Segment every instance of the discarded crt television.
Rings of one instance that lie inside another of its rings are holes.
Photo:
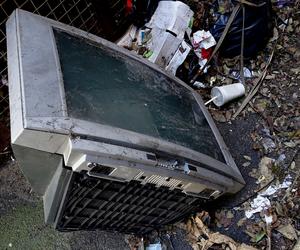
[[[98,229],[143,234],[153,229],[177,221],[198,209],[202,202],[214,199],[223,194],[235,193],[243,187],[244,181],[200,96],[183,82],[162,70],[152,63],[110,42],[78,29],[17,9],[7,21],[7,31],[9,86],[11,121],[11,137],[13,150],[23,172],[36,192],[43,196],[45,221],[61,231]]]

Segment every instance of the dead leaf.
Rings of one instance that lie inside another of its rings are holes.
[[[256,243],[262,240],[263,238],[266,234],[266,232],[264,231],[262,231],[255,236],[255,241]]]
[[[284,212],[283,207],[279,202],[276,202],[275,209],[277,214],[281,216],[284,216]]]
[[[290,70],[292,73],[299,74],[300,70],[300,67],[296,68],[291,68]]]
[[[227,121],[226,118],[222,112],[214,110],[211,110],[212,115],[214,119],[215,120],[219,122],[225,122]]]
[[[256,100],[254,106],[257,111],[260,112],[264,112],[264,110],[268,107],[269,103],[268,100],[264,99],[257,99],[257,102]]]
[[[191,234],[192,232],[192,234],[197,240],[201,235],[201,233],[197,226],[193,226],[192,229]]]
[[[238,228],[239,227],[243,226],[247,219],[245,218],[240,219],[237,223]]]
[[[244,244],[242,244],[236,249],[239,250],[256,250],[258,249],[251,246],[247,245],[243,243]]]
[[[275,79],[276,78],[275,74],[270,74],[272,75],[268,75],[264,78],[267,80]]]
[[[291,224],[286,224],[288,225],[283,225],[277,228],[276,230],[279,232],[285,237],[291,240],[296,240],[298,238],[297,235],[297,234],[294,228]]]
[[[295,148],[297,145],[295,142],[291,141],[287,142],[284,142],[284,145],[290,148]]]
[[[228,219],[232,219],[234,216],[234,214],[230,211],[228,211],[226,216]]]
[[[202,248],[202,250],[207,250],[211,248],[214,244],[219,245],[226,245],[232,250],[257,250],[256,248],[249,246],[245,244],[239,244],[236,242],[231,238],[225,235],[221,234],[217,232],[218,233],[212,233],[209,238],[205,243]]]
[[[195,222],[197,226],[201,233],[206,235],[207,237],[208,235],[208,229],[207,227],[198,216],[195,216]]]
[[[225,228],[229,227],[231,223],[231,219],[234,217],[233,215],[230,211],[222,210],[220,212],[216,212],[215,215],[217,222],[217,226],[220,227],[225,227]]]
[[[273,180],[274,176],[272,172],[272,167],[274,163],[274,159],[267,157],[263,157],[260,162],[259,165],[258,171],[259,175],[259,183],[261,187],[262,187],[269,183],[269,182]]]
[[[188,238],[189,242],[194,250],[206,250],[210,249],[214,245],[224,245],[225,249],[236,250],[257,250],[257,249],[247,245],[236,242],[231,238],[218,232],[211,232],[208,228],[203,222],[201,218],[206,217],[208,213],[199,213],[195,216],[191,217],[186,224],[181,223],[179,224],[181,228],[186,230],[188,234]],[[223,217],[229,217],[229,218],[233,217],[233,213],[230,210],[228,211],[223,210],[222,213]],[[207,237],[202,237],[204,232]],[[200,232],[200,237],[194,237],[199,235]],[[197,227],[198,231],[194,229]]]
[[[293,249],[294,250],[300,250],[300,240],[299,238],[296,244]]]
[[[232,115],[232,112],[228,111],[225,112],[225,117],[227,121],[231,119]]]

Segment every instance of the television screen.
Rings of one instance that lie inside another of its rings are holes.
[[[152,69],[121,54],[79,38],[60,31],[54,31],[63,75],[68,115],[71,117],[112,126],[151,136],[184,146],[212,157],[224,162],[224,158],[213,133],[205,117],[190,90],[176,83],[167,77],[156,72]]]

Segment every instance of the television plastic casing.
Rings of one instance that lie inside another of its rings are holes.
[[[43,197],[46,223],[54,224],[57,229],[66,231],[98,228],[115,231],[143,233],[160,226],[175,222],[197,209],[202,203],[226,194],[238,192],[245,183],[233,159],[199,94],[180,80],[140,56],[92,34],[22,10],[16,9],[7,22],[8,69],[11,124],[11,140],[14,153],[24,174],[36,192]],[[140,133],[108,125],[76,118],[69,116],[65,94],[64,81],[54,30],[61,32],[121,55],[141,67],[145,67],[189,92],[193,96],[210,127],[224,158],[224,162],[181,145]]]

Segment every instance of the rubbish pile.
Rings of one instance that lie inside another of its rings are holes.
[[[212,89],[211,98],[206,104],[212,102],[219,107],[232,100],[244,95],[247,90],[245,83],[245,78],[252,78],[255,73],[243,65],[245,59],[252,58],[265,47],[272,32],[270,1],[261,1],[257,0],[250,2],[246,1],[242,2],[231,0],[205,2],[193,1],[186,1],[189,5],[179,1],[148,1],[155,10],[147,22],[141,25],[141,19],[137,22],[140,27],[132,24],[126,33],[116,44],[133,51],[159,66],[182,80],[196,89]],[[216,81],[216,69],[218,69],[218,60],[239,57],[242,70],[234,68],[225,73],[234,85],[224,87],[224,79]]]
[[[177,1],[159,1],[157,8],[149,22],[145,24],[143,28],[137,29],[137,27],[132,25],[124,37],[120,39],[117,43],[119,45],[135,51],[144,57],[175,75],[178,66],[182,64],[191,49],[190,45],[184,40],[184,36],[186,35],[190,36],[192,23],[193,11],[184,3]]]
[[[230,137],[235,137],[235,129],[239,130],[238,135],[245,133],[245,137],[249,137],[250,145],[246,144],[247,149],[242,149],[246,140],[239,138],[237,144],[241,146],[240,153],[247,150],[249,154],[240,154],[240,169],[257,185],[243,193],[242,201],[237,205],[210,212],[211,220],[208,224],[210,229],[208,237],[200,222],[206,222],[202,214],[191,217],[184,226],[190,243],[196,249],[204,249],[213,241],[212,249],[239,249],[240,245],[217,233],[218,242],[211,238],[214,225],[218,231],[261,249],[300,249],[300,179],[299,175],[300,115],[299,83],[300,79],[300,51],[299,47],[300,31],[300,1],[201,1],[186,1],[194,13],[190,36],[186,33],[184,40],[191,50],[176,70],[175,75],[194,88],[202,95],[211,114],[221,127],[226,127]],[[215,44],[201,53],[206,43]],[[208,37],[204,44],[200,45],[203,37]],[[242,249],[249,249],[244,244]],[[245,94],[244,98],[236,99]],[[234,121],[239,114],[239,119]]]

